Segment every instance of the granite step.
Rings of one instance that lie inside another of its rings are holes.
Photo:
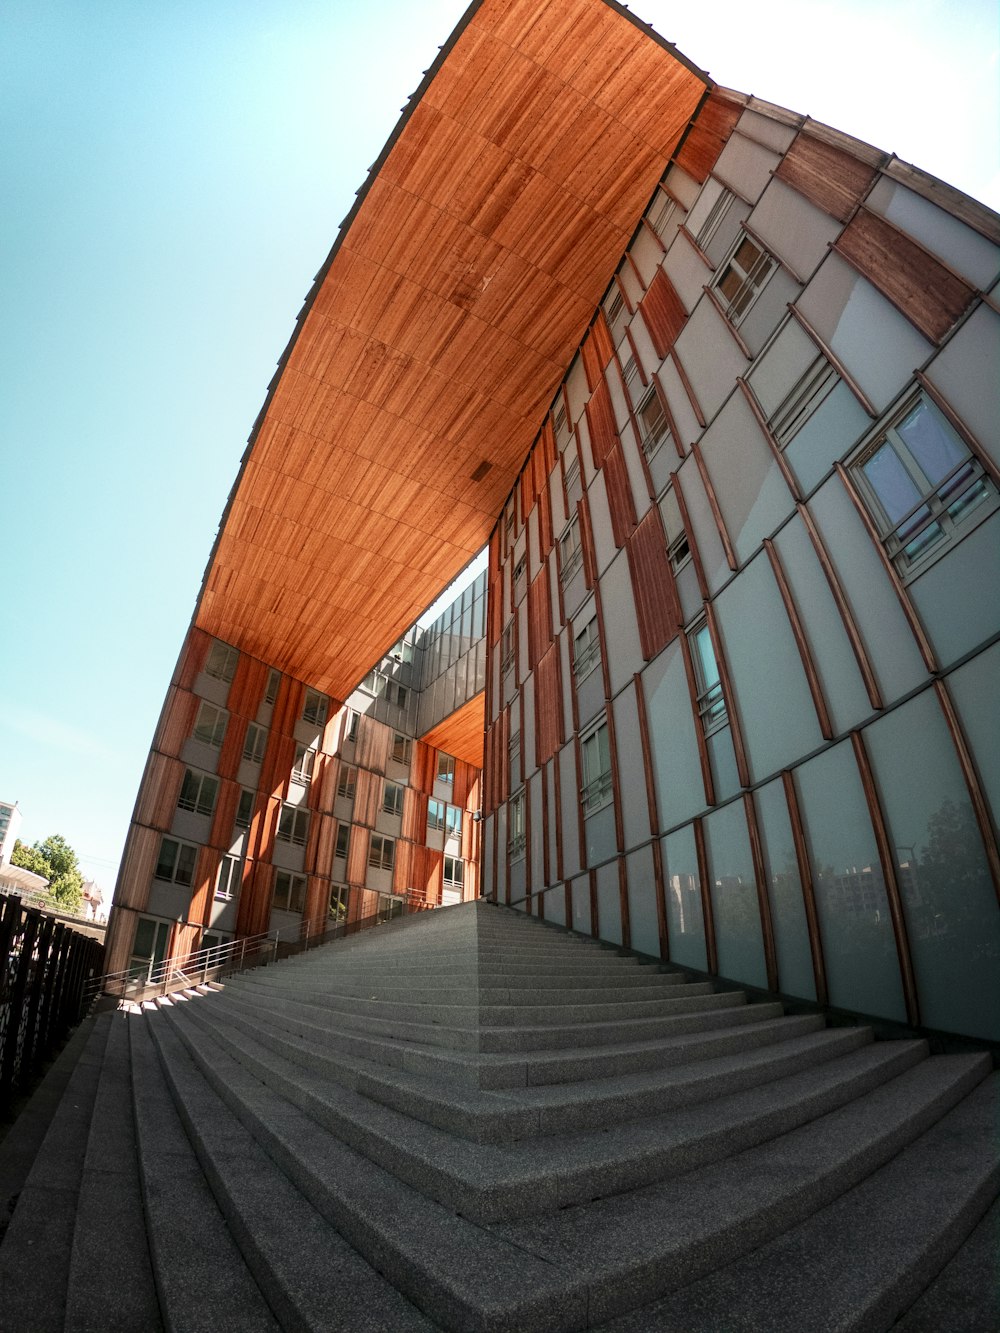
[[[259,1041],[209,1021],[202,1010],[165,1011],[210,1082],[217,1082],[223,1069],[229,1082],[248,1074],[354,1148],[438,1202],[477,1222],[539,1214],[618,1192],[634,1190],[785,1130],[865,1093],[926,1056],[923,1042],[905,1042],[863,1047],[839,1059],[731,1096],[618,1126],[614,1135],[600,1130],[557,1137],[535,1137],[504,1145],[475,1144],[420,1122],[317,1075],[264,1048]]]
[[[951,1259],[934,1277],[918,1298],[892,1327],[895,1333],[974,1333],[993,1333],[1000,1328],[1000,1197],[997,1197]],[[995,1120],[992,1141],[994,1159],[997,1154]],[[937,1180],[932,1182],[932,1193],[937,1191]]]
[[[0,1248],[0,1333],[63,1333],[77,1207],[96,1094],[113,1015],[108,1012],[97,1017],[69,1077],[66,1088],[23,1185]],[[25,1275],[38,1273],[44,1267],[45,1281],[25,1280]]]

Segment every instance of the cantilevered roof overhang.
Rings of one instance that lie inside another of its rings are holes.
[[[483,0],[472,4],[410,103],[344,224],[304,309],[258,418],[211,557],[194,619],[200,628],[341,699],[483,545],[637,222],[708,85],[707,77],[620,6],[605,0]]]

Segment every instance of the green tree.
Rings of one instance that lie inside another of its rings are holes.
[[[77,854],[63,836],[54,834],[30,847],[17,840],[11,858],[11,863],[47,878],[50,882],[45,894],[52,906],[67,912],[78,912],[82,904],[84,878],[79,866]]]

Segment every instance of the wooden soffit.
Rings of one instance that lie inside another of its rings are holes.
[[[707,79],[673,49],[610,0],[483,0],[470,8],[414,96],[343,226],[270,387],[210,559],[195,618],[198,627],[341,699],[484,544],[635,225],[706,90]]]
[[[485,694],[481,691],[419,738],[433,747],[479,768],[483,766],[485,722]]]

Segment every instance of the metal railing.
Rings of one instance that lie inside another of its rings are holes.
[[[397,899],[392,909],[383,908],[374,914],[350,922],[343,920],[331,924],[328,918],[303,920],[297,928],[286,928],[237,939],[184,955],[133,965],[128,969],[95,977],[87,984],[86,995],[88,1002],[103,993],[136,1003],[154,999],[180,989],[188,989],[269,964],[330,942],[403,918],[422,913],[426,909],[421,905]]]

